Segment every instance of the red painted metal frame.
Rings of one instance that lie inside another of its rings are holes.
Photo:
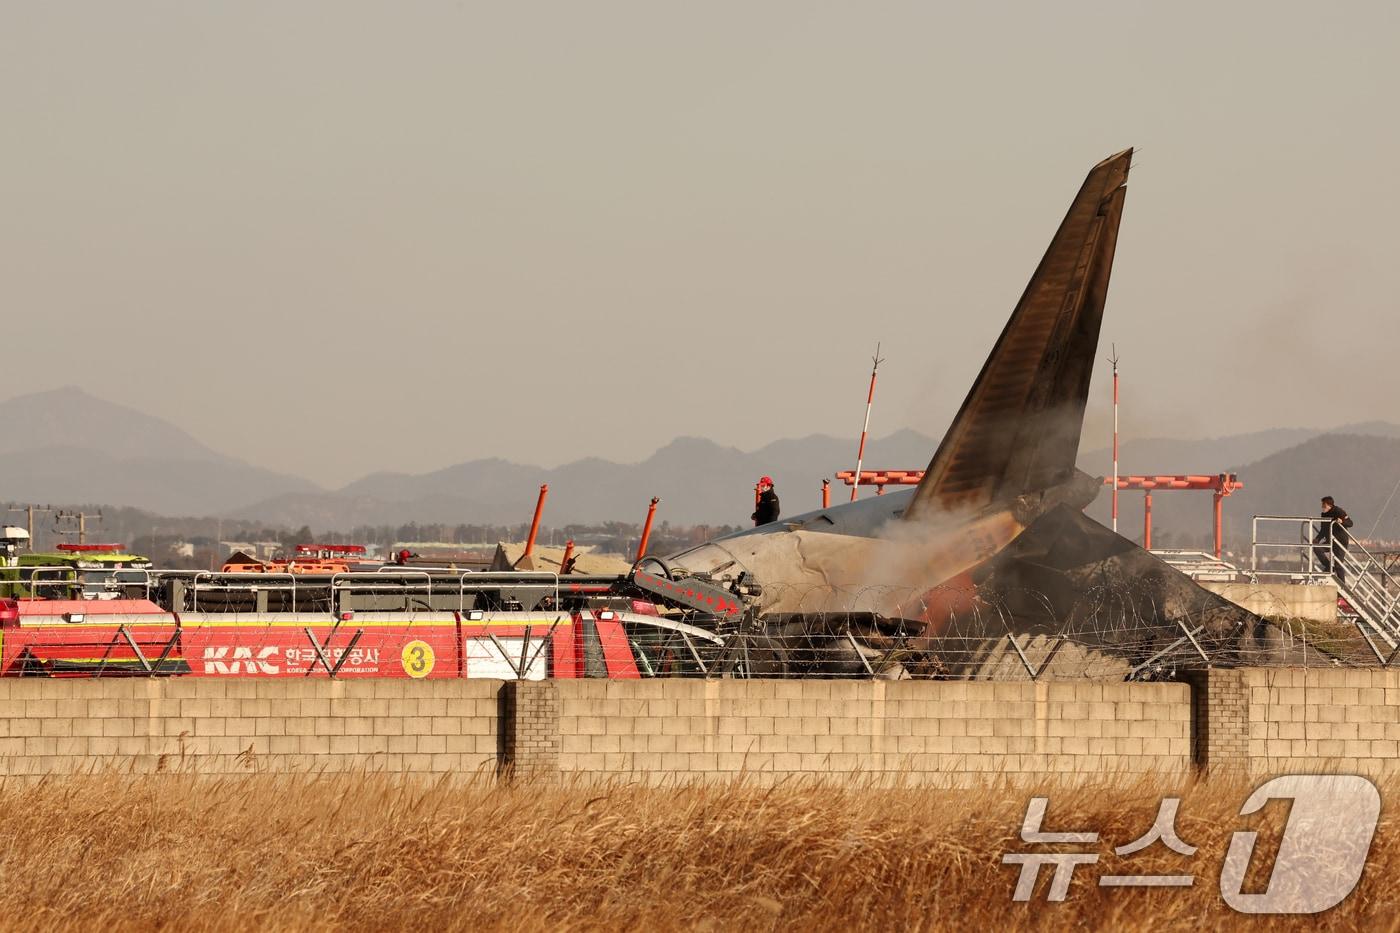
[[[924,471],[920,470],[907,471],[893,470],[861,470],[859,485],[870,485],[881,487],[888,485],[917,485],[923,477]],[[834,477],[849,486],[856,485],[853,480],[855,476],[855,471],[838,471]]]
[[[1213,492],[1213,544],[1215,556],[1221,558],[1223,551],[1223,498],[1244,487],[1244,483],[1235,474],[1222,473],[1213,475],[1201,474],[1120,475],[1114,492],[1116,518],[1116,491],[1124,489],[1139,489],[1144,491],[1144,548],[1151,549],[1152,515],[1152,491],[1157,490],[1197,490]],[[869,471],[862,470],[857,484],[854,471],[837,472],[835,477],[848,485],[875,485],[880,493],[889,485],[914,486],[921,481],[924,471],[903,471],[891,470]],[[1104,485],[1115,486],[1112,477],[1104,477]]]
[[[1217,560],[1223,556],[1223,499],[1245,486],[1236,474],[1222,473],[1213,475],[1199,474],[1125,475],[1118,477],[1117,489],[1140,489],[1144,491],[1144,529],[1143,548],[1151,549],[1152,517],[1152,494],[1154,490],[1186,490],[1209,491],[1213,492],[1213,548]],[[1112,479],[1107,477],[1103,480],[1105,485],[1113,485]]]

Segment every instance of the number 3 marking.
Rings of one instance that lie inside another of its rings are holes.
[[[401,657],[403,669],[408,676],[416,679],[423,678],[429,675],[433,669],[435,662],[435,655],[430,645],[420,640],[415,640],[405,645],[402,650]]]

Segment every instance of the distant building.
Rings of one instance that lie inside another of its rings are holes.
[[[242,541],[219,541],[218,546],[221,557],[226,557],[230,554],[238,552],[258,560],[271,560],[282,548],[282,542],[273,540],[252,542]]]

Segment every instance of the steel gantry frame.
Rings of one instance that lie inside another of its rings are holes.
[[[1213,495],[1213,555],[1219,560],[1223,555],[1223,499],[1245,486],[1235,473],[1221,473],[1213,475],[1196,474],[1119,475],[1115,486],[1118,490],[1137,489],[1144,491],[1144,521],[1143,548],[1151,550],[1152,518],[1152,493],[1158,490],[1190,490],[1211,491]],[[849,486],[872,485],[877,487],[877,494],[882,494],[886,486],[916,486],[923,479],[924,470],[861,470],[857,482],[856,471],[839,471],[834,476]],[[1116,481],[1111,477],[1104,477],[1103,485],[1114,486]]]

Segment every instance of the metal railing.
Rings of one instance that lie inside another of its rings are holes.
[[[1331,577],[1318,559],[1317,547],[1331,547],[1330,520],[1309,516],[1255,515],[1252,521],[1250,574],[1252,578],[1271,577],[1285,577],[1301,582],[1319,581]],[[1319,537],[1325,537],[1325,543],[1319,543]]]
[[[215,593],[290,592],[292,607],[298,606],[298,599],[327,598],[331,607],[338,607],[354,596],[385,595],[421,595],[432,605],[434,596],[456,600],[458,611],[466,611],[468,598],[481,592],[521,587],[542,587],[551,592],[554,606],[559,606],[563,590],[559,573],[545,571],[438,571],[409,568],[381,568],[376,570],[341,572],[317,579],[286,572],[236,572],[208,571],[164,573],[160,577],[172,580],[189,579],[190,611],[199,611],[201,593],[207,598]],[[153,584],[148,578],[147,594]],[[79,581],[66,581],[76,586]]]
[[[1358,628],[1382,663],[1389,663],[1390,658],[1382,658],[1371,636],[1376,636],[1394,652],[1400,645],[1400,582],[1386,568],[1384,561],[1373,555],[1355,538],[1334,536],[1335,524],[1332,520],[1308,516],[1255,516],[1253,525],[1251,561],[1252,577],[1285,577],[1302,582],[1335,582],[1339,593],[1356,616]],[[1296,536],[1294,541],[1261,540],[1261,530],[1267,538],[1271,531],[1287,534],[1290,527]],[[1278,570],[1280,560],[1288,566]]]
[[[402,569],[391,572],[373,571],[351,571],[335,573],[330,577],[330,603],[333,609],[343,607],[342,595],[398,593],[407,595],[410,583],[419,584],[425,589],[428,606],[432,605],[433,585],[433,575],[427,571]]]
[[[18,593],[23,590],[37,598],[65,598],[45,595],[45,591],[69,591],[74,599],[87,599],[120,598],[128,588],[141,587],[144,599],[149,599],[154,585],[154,576],[151,570],[139,568],[104,569],[100,568],[76,568],[66,565],[26,565],[0,568],[0,593]],[[103,574],[102,580],[88,578],[87,574]],[[110,596],[88,595],[93,593],[110,594]]]
[[[1237,579],[1240,574],[1239,569],[1232,563],[1205,551],[1189,549],[1153,548],[1151,553],[1169,565],[1196,580],[1229,581]]]
[[[220,582],[216,585],[205,585],[204,592],[244,592],[255,593],[262,592],[289,591],[292,595],[292,606],[296,608],[297,579],[295,574],[283,572],[240,572],[200,571],[193,574],[190,587],[191,599],[191,611],[199,611],[198,601],[201,590],[200,580],[214,581],[216,577]],[[289,581],[291,585],[263,582],[270,579],[279,580],[284,578]],[[228,579],[234,579],[233,583],[221,582]]]

